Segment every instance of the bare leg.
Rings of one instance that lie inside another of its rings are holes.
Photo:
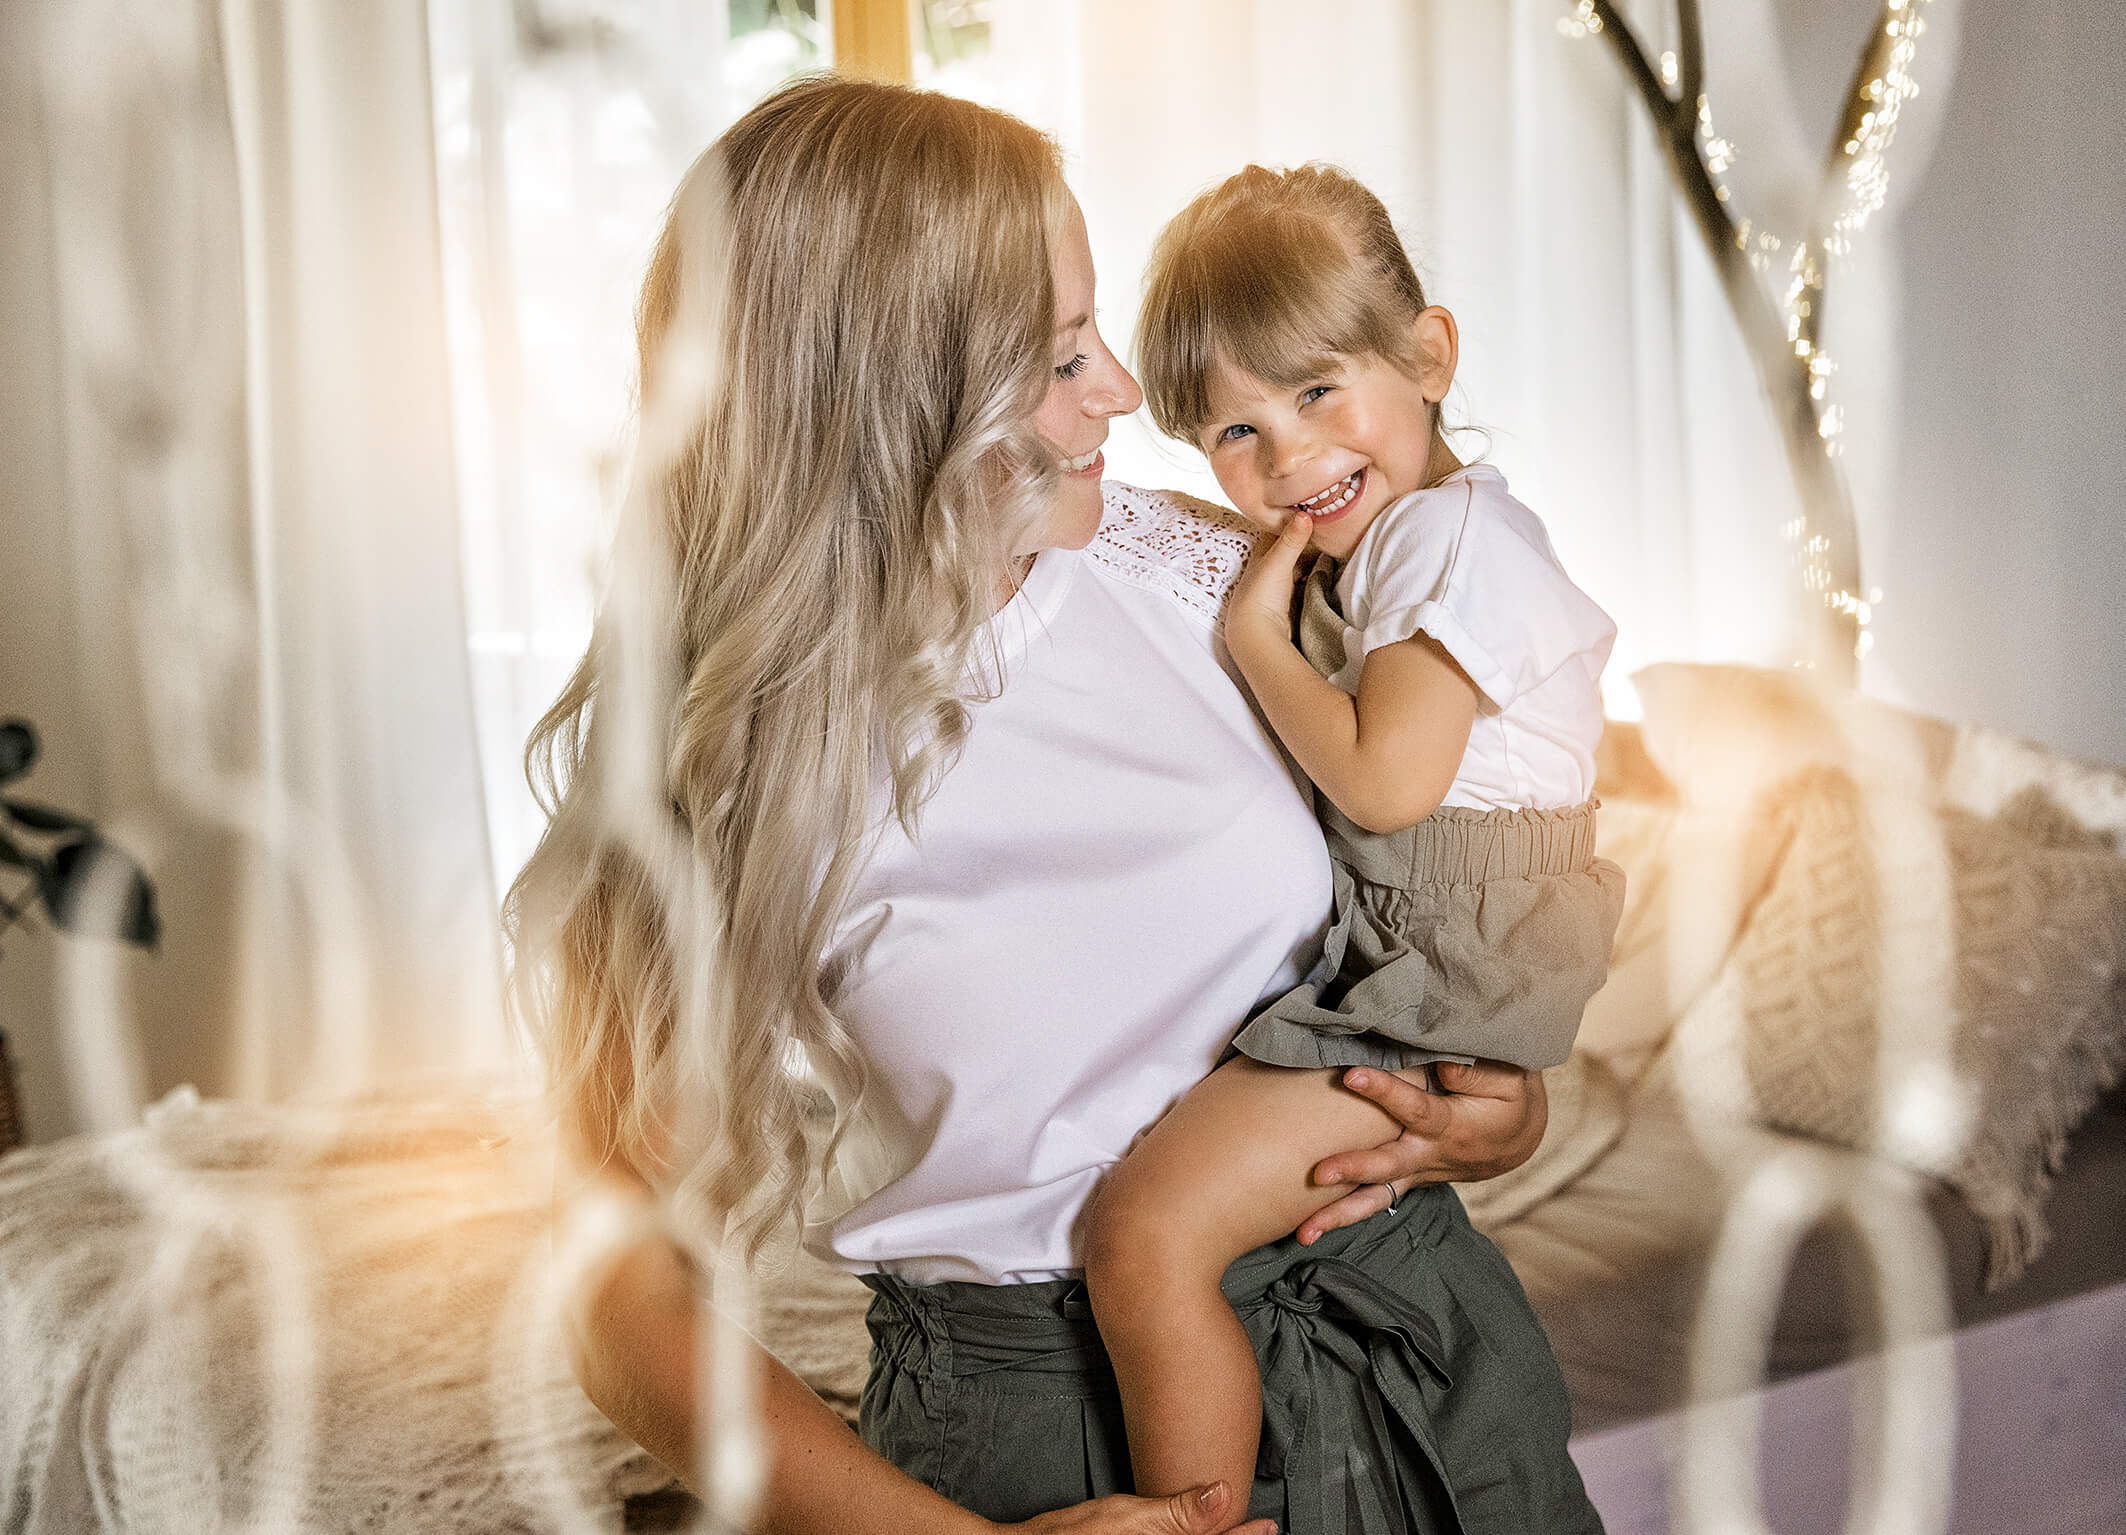
[[[1313,1164],[1332,1154],[1392,1137],[1401,1127],[1381,1109],[1340,1086],[1340,1071],[1284,1069],[1240,1058],[1217,1069],[1177,1104],[1115,1170],[1092,1205],[1087,1228],[1087,1285],[1094,1313],[1116,1370],[1137,1492],[1157,1496],[1218,1479],[1239,1490],[1252,1485],[1261,1417],[1259,1375],[1245,1332],[1218,1287],[1227,1265],[1247,1251],[1289,1233],[1324,1203],[1354,1186],[1318,1186],[1309,1180]]]

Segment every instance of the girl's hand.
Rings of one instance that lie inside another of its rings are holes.
[[[1235,1501],[1223,1481],[1206,1488],[1194,1489],[1162,1499],[1115,1495],[1040,1516],[1023,1523],[997,1526],[999,1530],[1022,1531],[1029,1535],[1222,1535],[1276,1535],[1276,1525],[1265,1519],[1234,1526],[1229,1521],[1229,1506]]]
[[[1303,574],[1300,562],[1313,526],[1312,518],[1297,512],[1290,517],[1277,537],[1258,549],[1234,586],[1227,614],[1228,636],[1242,632],[1291,644],[1293,589]]]
[[[1445,1181],[1477,1181],[1518,1168],[1539,1146],[1548,1119],[1542,1074],[1491,1061],[1467,1066],[1441,1061],[1432,1068],[1446,1093],[1434,1094],[1392,1072],[1357,1067],[1346,1073],[1343,1085],[1380,1106],[1406,1127],[1398,1138],[1369,1150],[1341,1153],[1316,1164],[1313,1178],[1320,1185],[1358,1182],[1364,1185],[1307,1218],[1296,1233],[1303,1245],[1388,1207],[1390,1186],[1399,1194],[1412,1185]]]

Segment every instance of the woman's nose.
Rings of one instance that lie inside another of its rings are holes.
[[[1108,353],[1096,387],[1087,393],[1088,413],[1104,418],[1132,413],[1142,404],[1142,390],[1136,380],[1112,353]]]

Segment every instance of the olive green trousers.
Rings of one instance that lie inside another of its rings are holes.
[[[1264,1425],[1250,1516],[1274,1518],[1284,1535],[1573,1535],[1602,1529],[1565,1447],[1570,1416],[1561,1375],[1517,1279],[1495,1246],[1471,1227],[1451,1187],[1413,1189],[1397,1208],[1302,1247],[1289,1238],[1246,1254],[1229,1268],[1223,1286],[1253,1342],[1264,1384]],[[860,1410],[863,1437],[888,1459],[963,1507],[998,1521],[1017,1520],[1132,1487],[1125,1433],[1112,1371],[1079,1283],[911,1285],[890,1275],[869,1275],[872,1363]]]

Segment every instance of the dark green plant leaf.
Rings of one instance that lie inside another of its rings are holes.
[[[160,925],[152,884],[130,855],[91,832],[59,846],[46,867],[38,871],[39,888],[53,926],[69,933],[115,937],[151,950],[159,943]],[[105,889],[107,880],[119,883],[121,891],[115,914],[104,899],[89,901],[89,891]]]
[[[39,747],[35,731],[26,720],[16,718],[0,722],[0,785],[25,775],[38,757]]]
[[[66,832],[90,834],[94,831],[93,823],[63,811],[33,802],[11,799],[0,799],[0,811],[21,825],[40,832]]]

